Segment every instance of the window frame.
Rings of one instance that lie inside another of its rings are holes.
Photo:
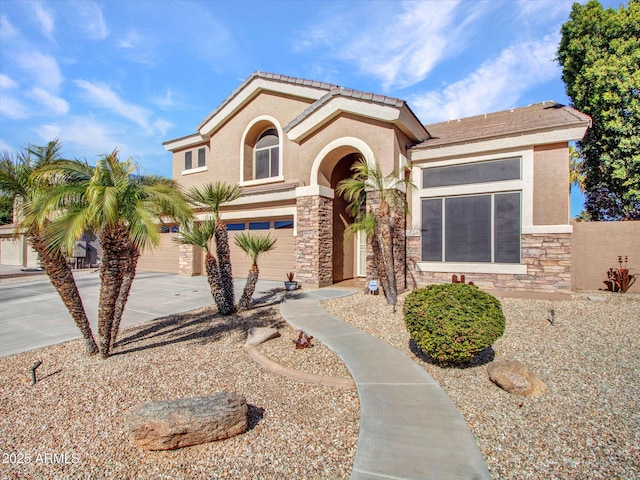
[[[253,150],[253,179],[257,181],[263,181],[279,177],[280,175],[280,140],[277,129],[274,126],[266,129],[259,135]],[[258,154],[266,151],[268,155],[267,162],[268,172],[267,176],[262,176],[258,177]],[[257,145],[262,139],[268,136],[272,136],[277,139],[276,143],[271,145],[267,145],[263,147],[258,147]],[[273,170],[275,161],[275,166],[278,171],[274,174]],[[274,160],[274,150],[276,153],[276,157]],[[268,132],[274,132],[271,134]]]
[[[494,152],[473,156],[456,155],[446,156],[434,156],[427,160],[414,164],[412,168],[412,181],[419,186],[413,197],[411,210],[415,213],[410,236],[418,237],[416,256],[420,259],[416,263],[417,272],[446,273],[515,274],[527,274],[527,265],[522,263],[522,235],[537,232],[538,228],[532,226],[533,172],[534,149],[532,148],[515,149],[508,152]],[[520,192],[520,264],[512,263],[491,263],[428,261],[422,261],[422,200],[443,197],[498,193]],[[422,188],[423,170],[430,168],[452,166],[500,160],[509,160],[516,158],[520,160],[520,179],[515,180],[492,181],[484,183],[472,183],[460,185],[438,187]]]
[[[522,260],[521,238],[522,232],[522,191],[508,191],[506,192],[490,192],[478,194],[421,198],[421,223],[420,261],[427,263],[456,264],[461,263],[465,264],[470,263],[498,265],[520,265]],[[483,206],[487,209],[488,219],[485,233],[485,244],[483,250],[488,248],[488,257],[471,259],[459,258],[470,253],[452,251],[452,241],[451,237],[460,234],[457,230],[451,231],[456,226],[447,218],[451,216],[449,207],[453,208],[452,202],[469,201],[475,199],[489,202]],[[506,231],[517,239],[517,260],[507,261],[496,261],[497,256],[503,258],[510,252],[499,249],[505,240],[505,230],[498,230],[499,221],[498,214],[498,200],[510,195],[518,195],[517,227],[517,234]],[[438,212],[431,208],[438,218],[433,224],[436,229],[434,240],[438,243],[435,248],[430,244],[425,242],[424,230],[425,222],[425,202],[430,202],[434,207],[438,201],[440,205],[440,211]],[[439,254],[439,259],[434,259],[433,254]]]

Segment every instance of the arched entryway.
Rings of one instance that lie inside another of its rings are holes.
[[[335,193],[333,204],[333,245],[332,270],[334,283],[358,277],[358,270],[359,236],[350,233],[349,228],[354,219],[347,210],[348,202],[337,191],[337,187],[340,181],[352,175],[351,166],[361,157],[359,153],[350,153],[339,160],[333,169],[331,176],[331,187]]]

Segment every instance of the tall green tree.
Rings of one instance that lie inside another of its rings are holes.
[[[0,225],[3,225],[12,223],[13,201],[13,197],[6,193],[0,191]]]
[[[364,158],[359,158],[352,167],[352,176],[339,182],[337,192],[347,200],[350,213],[355,219],[350,228],[351,232],[364,231],[371,241],[378,272],[387,302],[395,309],[397,302],[397,291],[396,270],[394,250],[394,239],[397,232],[394,231],[394,213],[401,212],[406,215],[408,208],[405,192],[413,186],[405,170],[384,175],[378,165],[369,166]],[[368,196],[372,198],[377,195],[379,203],[364,209]]]
[[[630,0],[627,7],[604,9],[598,1],[591,0],[585,4],[574,3],[569,19],[562,27],[562,36],[558,50],[558,59],[562,67],[562,77],[573,106],[592,117],[593,125],[587,132],[585,138],[576,144],[583,160],[581,164],[586,195],[585,209],[592,220],[640,219],[640,1]]]
[[[36,172],[62,162],[61,150],[62,146],[58,140],[52,140],[44,146],[30,145],[14,158],[5,153],[0,162],[0,190],[10,195],[22,211],[18,213],[18,231],[25,235],[28,242],[38,255],[39,261],[82,334],[88,354],[96,354],[98,350],[87,315],[70,267],[60,248],[49,248],[46,229],[51,217],[39,211],[39,215],[30,215],[28,207],[31,203],[45,196],[49,190],[60,186],[51,181],[43,181],[36,178]],[[58,183],[66,180],[58,178],[53,180]]]
[[[52,166],[40,173],[42,178],[71,178],[75,180],[52,190],[39,202],[34,205],[34,211],[55,212],[56,218],[47,229],[49,245],[54,247],[62,246],[70,251],[78,237],[87,231],[97,233],[102,249],[98,321],[99,345],[100,353],[104,358],[108,357],[115,342],[120,321],[135,274],[140,251],[159,245],[161,219],[166,216],[183,223],[191,221],[191,210],[184,195],[175,182],[162,177],[140,175],[136,164],[129,159],[124,161],[119,160],[118,151],[114,150],[111,154],[103,155],[94,168],[83,162],[66,162]]]
[[[222,302],[217,304],[221,315],[230,315],[236,311],[232,268],[231,263],[230,248],[226,224],[220,219],[220,208],[225,204],[237,199],[241,193],[241,188],[237,185],[232,185],[222,182],[215,182],[192,188],[188,193],[189,199],[196,208],[203,208],[212,212],[215,227],[213,232],[217,261],[217,269],[218,281],[222,294]]]
[[[274,249],[277,239],[273,238],[268,234],[265,236],[258,236],[243,232],[235,236],[234,242],[239,247],[248,255],[252,262],[252,264],[249,270],[243,293],[237,307],[237,311],[245,310],[248,308],[252,300],[259,277],[259,273],[258,260],[261,255]]]

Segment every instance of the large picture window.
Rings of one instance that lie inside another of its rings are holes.
[[[510,263],[520,263],[520,192],[508,192],[477,195],[422,199],[422,261],[447,262]]]
[[[279,176],[279,139],[276,129],[269,129],[261,134],[255,146],[255,179],[261,179]]]

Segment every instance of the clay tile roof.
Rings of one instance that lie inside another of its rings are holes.
[[[420,148],[450,144],[464,143],[498,137],[516,135],[542,130],[548,130],[554,128],[565,128],[581,125],[591,125],[591,118],[575,109],[552,101],[548,101],[524,107],[443,122],[425,125],[432,137],[413,148]]]

